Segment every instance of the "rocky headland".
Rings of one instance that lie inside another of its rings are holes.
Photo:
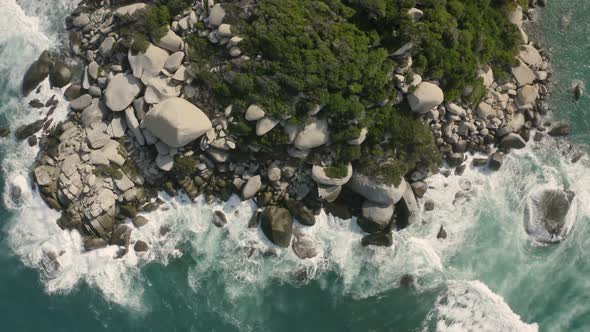
[[[239,17],[250,17],[257,12],[257,1],[204,1],[193,2],[175,14],[158,37],[143,39],[129,30],[154,5],[150,2],[83,1],[65,22],[71,56],[79,61],[79,68],[68,67],[59,55],[44,52],[28,71],[23,81],[23,94],[30,95],[47,76],[52,87],[63,88],[70,110],[67,121],[52,124],[52,109],[56,100],[30,102],[32,107],[48,109],[44,118],[18,129],[15,136],[41,148],[31,175],[42,197],[51,208],[62,211],[59,226],[65,229],[76,229],[84,236],[87,251],[113,244],[120,246],[122,256],[132,244],[136,252],[150,250],[145,242],[129,243],[130,231],[149,222],[141,213],[157,210],[161,202],[157,193],[164,191],[171,196],[184,194],[194,200],[203,194],[207,201],[228,199],[235,193],[245,200],[254,199],[260,209],[243,227],[260,227],[269,240],[280,247],[291,247],[302,260],[314,255],[304,238],[293,231],[293,220],[311,228],[315,223],[315,217],[322,209],[344,219],[356,216],[358,225],[367,233],[362,240],[363,245],[392,246],[391,232],[407,227],[422,213],[436,208],[436,202],[422,200],[429,187],[424,180],[440,167],[418,163],[398,174],[392,171],[384,175],[367,166],[358,166],[362,157],[341,159],[339,153],[343,146],[358,154],[374,128],[353,121],[354,134],[343,140],[335,129],[339,120],[328,114],[323,105],[311,105],[300,122],[257,104],[225,103],[202,84],[202,74],[193,59],[206,56],[196,53],[195,40],[213,45],[219,50],[219,62],[206,69],[213,75],[229,64],[241,66],[260,60],[260,54],[250,54],[241,46],[247,38],[232,23]],[[440,82],[420,75],[413,68],[413,60],[421,56],[410,42],[388,56],[397,63],[389,78],[394,86],[392,96],[382,104],[398,107],[428,128],[437,152],[446,163],[441,172],[460,174],[468,167],[486,167],[493,171],[502,168],[504,155],[515,149],[523,149],[529,140],[540,141],[545,135],[562,136],[569,134],[569,125],[547,123],[550,68],[547,56],[539,46],[529,40],[521,25],[528,14],[515,4],[508,18],[522,38],[509,74],[497,79],[490,65],[480,65],[481,98],[470,100],[475,86],[464,86],[463,97],[448,99]],[[222,211],[215,211],[214,226],[224,227],[227,221]],[[411,8],[406,14],[413,20],[422,20],[421,8]],[[395,158],[381,157],[379,166],[395,165]],[[385,129],[380,138],[386,143],[393,136]],[[571,200],[569,192],[563,199],[555,204],[568,205]],[[470,166],[466,155],[477,154]],[[438,238],[445,239],[446,231],[441,227]]]

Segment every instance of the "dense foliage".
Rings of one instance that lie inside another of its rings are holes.
[[[462,98],[475,103],[482,95],[483,87],[477,71],[484,65],[491,65],[499,78],[506,76],[520,40],[519,33],[506,17],[507,7],[515,4],[510,0],[300,0],[296,1],[260,0],[252,15],[246,18],[236,15],[231,16],[232,30],[245,39],[239,46],[251,57],[250,61],[230,60],[225,49],[193,34],[187,41],[191,47],[192,70],[203,85],[209,88],[225,104],[233,104],[235,108],[244,109],[250,104],[258,104],[269,114],[296,124],[305,123],[310,111],[321,105],[319,116],[330,118],[332,150],[336,152],[335,163],[331,173],[339,174],[345,164],[351,161],[368,173],[380,175],[386,182],[395,183],[399,177],[419,165],[428,167],[437,164],[440,158],[429,129],[413,115],[400,110],[393,102],[397,95],[394,72],[402,60],[394,55],[396,50],[410,42],[413,46],[410,51],[414,60],[413,71],[427,79],[439,81],[449,102]],[[250,142],[256,141],[264,148],[272,148],[273,140],[255,137],[251,123],[241,122],[233,128]],[[362,127],[370,128],[367,140],[360,147],[350,146],[347,141],[358,137]],[[407,11],[418,6],[424,15],[414,19]],[[269,136],[283,144],[285,138],[274,129]],[[226,2],[223,7],[231,13],[236,3]]]

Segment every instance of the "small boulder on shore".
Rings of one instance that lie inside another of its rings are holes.
[[[276,245],[285,248],[289,246],[290,244],[293,231],[293,219],[291,214],[287,209],[275,206],[270,206],[265,209],[261,216],[261,228],[263,232],[270,241]]]

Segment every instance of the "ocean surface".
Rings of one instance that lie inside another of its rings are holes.
[[[153,248],[146,257],[131,252],[122,259],[113,259],[115,247],[83,253],[79,234],[60,230],[55,223],[58,214],[48,209],[31,189],[28,173],[37,150],[8,138],[0,141],[4,205],[0,209],[0,316],[3,331],[495,331],[589,331],[590,320],[590,232],[590,160],[586,157],[572,165],[567,141],[545,140],[509,155],[500,172],[490,173],[468,168],[462,177],[433,176],[427,196],[436,201],[436,210],[423,214],[420,222],[395,235],[393,248],[363,248],[360,244],[361,232],[354,223],[321,215],[316,226],[305,230],[322,248],[317,258],[299,261],[290,250],[279,251],[276,258],[262,257],[255,249],[269,246],[259,232],[245,228],[254,206],[234,198],[222,207],[188,203],[182,199],[167,199],[169,209],[148,215],[151,224],[132,233],[132,240],[143,239]],[[26,106],[32,97],[22,100],[17,91],[26,68],[44,49],[62,47],[61,22],[77,1],[0,0],[0,123],[14,128],[42,117],[41,112]],[[590,0],[551,0],[532,27],[537,40],[551,55],[554,68],[553,121],[567,120],[574,126],[570,141],[587,150],[590,136],[590,95],[575,104],[569,91],[573,79],[590,79]],[[527,194],[542,186],[568,187],[576,193],[575,224],[568,238],[558,245],[540,246],[530,241],[523,228],[523,210]],[[59,90],[52,91],[45,82],[40,97],[43,102],[55,93],[61,101],[55,115],[56,120],[66,117],[66,105]],[[212,208],[223,208],[230,222],[224,231],[211,226]],[[407,273],[415,277],[415,288],[400,287],[400,278]],[[9,193],[14,186],[22,189],[22,198],[15,202]],[[172,231],[162,238],[157,234],[160,225],[168,225]],[[441,224],[449,234],[446,240],[435,239]],[[58,253],[57,265],[47,258],[48,253]],[[467,189],[467,195],[455,199],[456,192]]]

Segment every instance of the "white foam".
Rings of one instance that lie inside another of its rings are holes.
[[[447,290],[437,298],[434,309],[429,314],[423,328],[425,332],[434,326],[437,332],[462,332],[466,331],[491,332],[529,332],[538,331],[539,327],[536,323],[528,324],[522,321],[520,316],[514,313],[506,303],[503,298],[490,290],[486,285],[479,281],[457,281],[453,280],[448,283]]]

